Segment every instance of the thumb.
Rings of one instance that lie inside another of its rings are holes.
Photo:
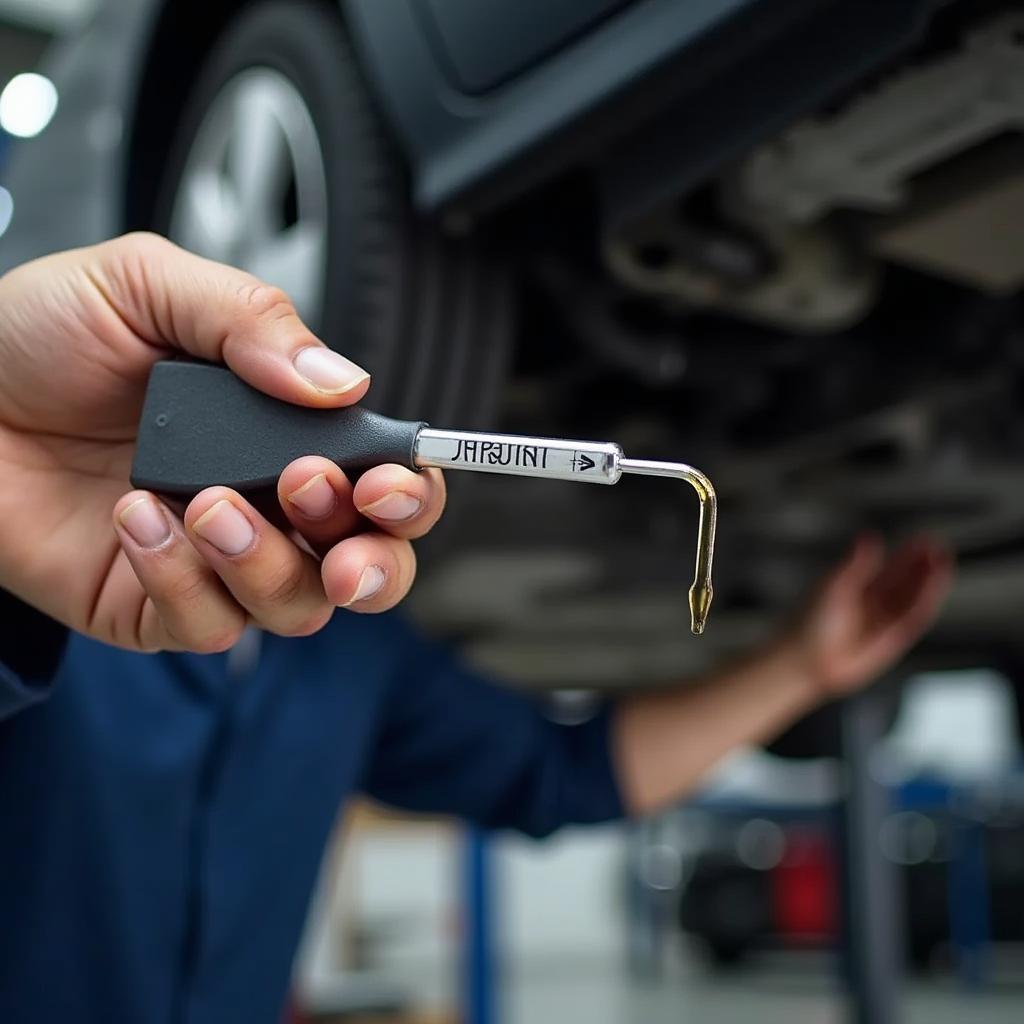
[[[353,404],[364,396],[371,380],[367,371],[324,345],[301,320],[286,294],[245,272],[195,256],[159,236],[144,233],[128,235],[94,248],[94,282],[125,323],[143,340],[159,348],[176,349],[209,361],[224,363],[242,379],[269,395],[304,406],[333,407]]]

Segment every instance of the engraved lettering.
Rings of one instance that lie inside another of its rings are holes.
[[[513,466],[523,469],[548,469],[549,448],[543,446],[478,440],[459,438],[456,442],[455,451],[451,458],[452,463],[470,463],[482,466],[508,467]],[[578,454],[573,460],[574,468],[578,467],[580,457]]]

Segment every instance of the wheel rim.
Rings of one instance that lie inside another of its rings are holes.
[[[206,257],[244,268],[265,281],[286,290],[306,322],[315,327],[321,323],[325,288],[328,229],[327,188],[322,151],[313,118],[300,93],[287,77],[269,68],[252,68],[231,79],[214,100],[197,133],[184,167],[172,211],[170,236],[181,245]]]

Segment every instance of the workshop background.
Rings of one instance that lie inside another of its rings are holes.
[[[579,215],[592,186],[569,174],[530,198],[516,242],[542,252],[521,288],[518,323],[503,318],[509,287],[490,247],[469,244],[465,211],[447,213],[446,240],[416,240],[489,314],[461,311],[493,353],[470,372],[437,336],[429,340],[453,375],[438,423],[624,439],[630,452],[689,456],[723,482],[722,583],[704,648],[687,638],[683,566],[692,556],[693,518],[654,488],[598,503],[573,493],[551,506],[549,484],[524,489],[513,504],[499,482],[455,485],[451,529],[428,548],[412,612],[436,633],[457,639],[476,664],[551,693],[552,715],[586,715],[596,691],[668,681],[761,638],[855,528],[874,524],[894,534],[923,525],[951,539],[964,557],[964,575],[933,647],[875,694],[826,716],[776,749],[737,752],[689,803],[643,823],[568,831],[544,843],[471,833],[450,822],[406,819],[369,806],[354,807],[326,860],[295,971],[294,1018],[400,1022],[743,1022],[919,1021],[1006,1024],[1024,1019],[1024,785],[1019,702],[1024,477],[1019,459],[1020,273],[1024,257],[1020,126],[1024,124],[1024,26],[1013,4],[982,4],[967,17],[960,4],[905,64],[889,53],[866,80],[838,91],[787,145],[811,156],[816,131],[848,164],[838,220],[801,219],[802,241],[776,258],[803,263],[788,278],[753,287],[764,255],[749,226],[731,233],[707,216],[707,185],[694,191],[669,240],[650,216],[612,230],[575,259],[601,230],[560,218]],[[110,24],[95,25],[93,0],[0,0],[0,255],[24,205],[39,245],[69,230],[86,238],[112,224],[114,180],[84,181],[79,223],[38,214],[40,191],[56,199],[70,188],[67,161],[52,161],[31,184],[8,173],[13,150],[63,130],[65,147],[121,155],[131,132],[115,96],[88,108],[40,75],[53,37],[83,38],[101,52]],[[223,250],[247,255],[314,312],[324,296],[313,270],[330,241],[312,231],[298,247]],[[736,191],[761,168],[761,198],[785,191],[785,146],[732,167],[725,185]],[[922,100],[949,115],[940,145],[916,139],[915,159],[895,170],[900,132],[925,123]],[[870,259],[830,271],[853,217],[867,209]],[[922,208],[945,211],[938,195],[966,181],[947,220],[912,219],[899,196],[910,181]],[[703,389],[674,434],[661,425],[692,372]],[[864,186],[854,159],[877,145],[890,163]],[[545,247],[538,211],[573,229],[560,246]],[[729,286],[685,261],[701,246]],[[177,235],[187,241],[204,228],[177,207]],[[180,156],[143,153],[143,179]],[[550,511],[527,538],[517,526],[537,506]],[[680,328],[675,318],[686,302],[705,313]],[[177,53],[158,54],[171,92]],[[848,406],[856,381],[879,401]],[[395,384],[390,412],[414,399]],[[830,345],[835,373],[812,361]],[[150,130],[172,131],[161,105]],[[963,153],[982,139],[977,168]],[[150,185],[136,179],[129,207]],[[1002,75],[989,93],[984,67]],[[944,81],[959,105],[943,107]],[[942,240],[959,230],[955,254]]]

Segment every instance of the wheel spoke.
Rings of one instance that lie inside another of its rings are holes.
[[[273,94],[261,83],[255,83],[247,88],[240,89],[236,98],[230,159],[231,176],[236,189],[239,210],[249,236],[257,238],[275,228],[270,216],[277,208],[288,171],[289,159],[287,140],[276,113]]]
[[[178,201],[171,232],[176,241],[189,250],[207,257],[224,261],[231,258],[239,236],[239,219],[237,205],[230,190],[221,176],[213,171],[194,174],[184,182]]]
[[[315,320],[322,308],[323,286],[323,271],[326,253],[326,231],[322,225],[310,222],[301,222],[286,230],[263,241],[251,251],[246,268],[260,278],[285,290],[292,299],[301,315],[309,321]]]
[[[172,236],[185,246],[204,255],[239,265],[287,291],[306,320],[314,327],[322,316],[328,243],[326,183],[315,125],[299,94],[283,76],[269,69],[255,68],[242,73],[227,85],[206,116],[182,177],[172,222]],[[294,181],[294,204],[289,201],[288,186]]]

